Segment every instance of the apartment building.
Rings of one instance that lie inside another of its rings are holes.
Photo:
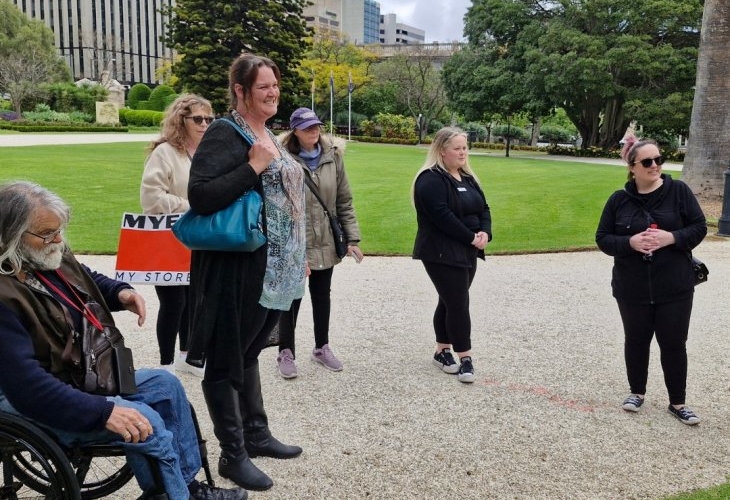
[[[380,15],[380,30],[379,43],[387,45],[402,44],[420,44],[425,43],[425,31],[399,22],[397,21],[396,14],[391,14]]]

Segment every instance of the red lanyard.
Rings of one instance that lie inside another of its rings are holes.
[[[81,313],[88,321],[92,323],[94,327],[103,332],[104,327],[96,316],[91,311],[83,300],[79,296],[74,288],[63,275],[60,270],[56,270],[56,273],[72,292],[77,300],[78,304],[73,301],[49,280],[40,273],[34,275],[48,287],[62,298],[69,305]]]

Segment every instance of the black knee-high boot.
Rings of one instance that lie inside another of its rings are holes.
[[[219,475],[232,481],[239,486],[249,490],[262,491],[273,487],[273,482],[266,474],[256,467],[250,459],[243,442],[242,421],[239,409],[238,395],[228,380],[212,382],[202,380],[202,390],[214,429],[214,433],[220,444],[221,452],[218,467]]]
[[[262,456],[283,459],[295,458],[303,452],[301,447],[290,445],[285,445],[272,436],[268,426],[268,420],[264,408],[258,362],[254,365],[247,367],[244,371],[244,381],[242,390],[239,394],[240,410],[243,421],[243,432],[245,448],[250,457]]]

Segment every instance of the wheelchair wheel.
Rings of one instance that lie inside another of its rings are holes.
[[[92,500],[108,496],[116,492],[127,484],[133,477],[133,473],[126,461],[126,457],[122,448],[111,445],[96,445],[92,447],[76,450],[67,453],[80,487],[81,500]]]
[[[17,500],[41,498],[52,500],[80,500],[79,486],[74,473],[65,454],[54,441],[34,425],[27,422],[21,418],[3,413],[0,417],[0,461],[2,481],[0,485],[0,500]]]

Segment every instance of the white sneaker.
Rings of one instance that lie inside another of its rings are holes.
[[[205,369],[197,367],[191,365],[186,362],[187,353],[178,353],[174,365],[174,369],[179,373],[188,373],[197,377],[202,378],[204,377]],[[175,374],[175,371],[171,372]]]

